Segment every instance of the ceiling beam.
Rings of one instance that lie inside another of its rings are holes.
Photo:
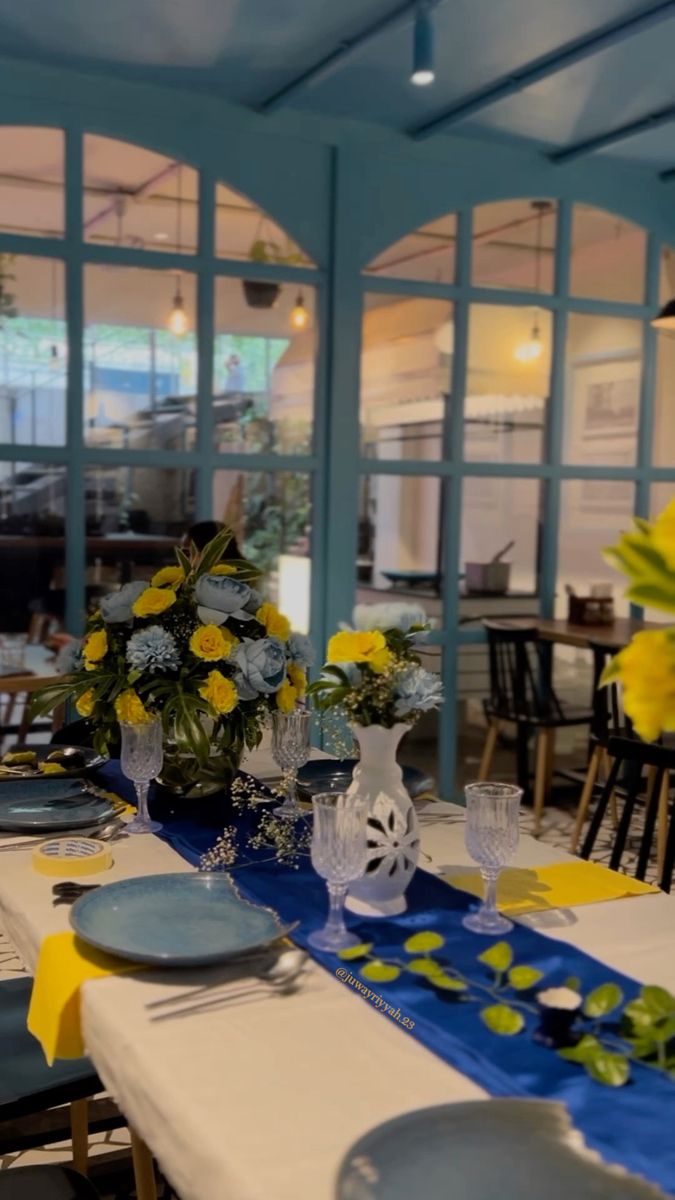
[[[631,37],[675,15],[675,0],[658,0],[633,13],[572,41],[530,62],[457,101],[452,105],[410,131],[411,136],[416,139],[423,139],[442,131],[472,116],[486,108]]]
[[[664,108],[609,131],[594,136],[554,152],[549,155],[550,160],[555,163],[568,162],[632,137],[652,130],[675,119],[675,103]]]
[[[384,33],[402,22],[412,19],[419,6],[419,0],[405,0],[388,13],[356,34],[342,38],[336,47],[276,91],[261,101],[257,106],[261,112],[270,112],[276,110],[291,99],[309,84],[318,82],[355,51],[364,47]],[[437,5],[442,0],[428,0],[429,7]]]

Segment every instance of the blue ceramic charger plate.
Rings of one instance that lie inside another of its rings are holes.
[[[85,895],[74,904],[70,916],[72,926],[80,938],[97,948],[136,962],[174,967],[186,967],[221,962],[245,952],[270,945],[287,932],[276,911],[242,900],[228,874],[196,872],[155,875],[129,879],[105,885]]]
[[[500,1099],[451,1104],[414,1111],[380,1125],[360,1138],[348,1152],[339,1172],[335,1200],[407,1200],[416,1195],[428,1200],[553,1200],[668,1200],[660,1189],[640,1178],[608,1164],[585,1148],[563,1105],[549,1101]]]
[[[359,763],[357,759],[336,760],[332,759],[317,759],[309,762],[298,771],[297,781],[300,792],[310,796],[325,792],[343,792],[350,786],[354,767]],[[433,790],[435,785],[433,779],[418,768],[403,765],[403,783],[412,799]]]
[[[18,780],[7,783],[0,790],[0,830],[40,834],[74,830],[106,822],[114,813],[114,806],[110,801],[93,796],[76,780],[42,779],[38,780]]]

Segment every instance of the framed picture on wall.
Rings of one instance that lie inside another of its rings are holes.
[[[640,404],[641,363],[637,354],[623,357],[599,358],[595,356],[575,362],[571,375],[570,393],[568,397],[568,460],[581,463],[624,466],[634,466]]]

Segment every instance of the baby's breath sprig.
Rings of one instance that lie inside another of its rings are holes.
[[[237,857],[236,835],[237,831],[235,826],[227,826],[219,836],[214,846],[201,857],[199,867],[201,871],[225,870],[234,865]]]
[[[275,858],[283,865],[298,869],[298,861],[301,856],[308,853],[311,840],[311,830],[304,820],[301,824],[276,817],[270,812],[266,812],[261,819],[256,833],[250,837],[248,845],[253,849],[273,848]]]

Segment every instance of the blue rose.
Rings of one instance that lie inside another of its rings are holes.
[[[130,582],[124,585],[117,591],[109,594],[101,600],[100,609],[104,622],[111,624],[131,621],[133,617],[132,607],[135,601],[148,586],[147,582],[138,580]]]
[[[273,694],[279,689],[286,677],[286,654],[283,642],[275,636],[258,640],[244,639],[237,648],[232,660],[236,668],[235,683],[240,696],[244,700],[256,699],[260,694]]]
[[[244,610],[251,598],[251,588],[247,584],[227,575],[214,575],[206,574],[199,579],[194,590],[200,618],[204,623],[222,625],[231,617],[241,621],[252,620],[254,615]]]
[[[314,664],[315,658],[315,650],[309,637],[303,634],[297,633],[291,633],[287,642],[287,651],[290,661],[294,663],[303,669],[309,668]]]
[[[263,603],[264,599],[261,593],[252,587],[250,590],[250,596],[245,606],[245,612],[254,616]]]

